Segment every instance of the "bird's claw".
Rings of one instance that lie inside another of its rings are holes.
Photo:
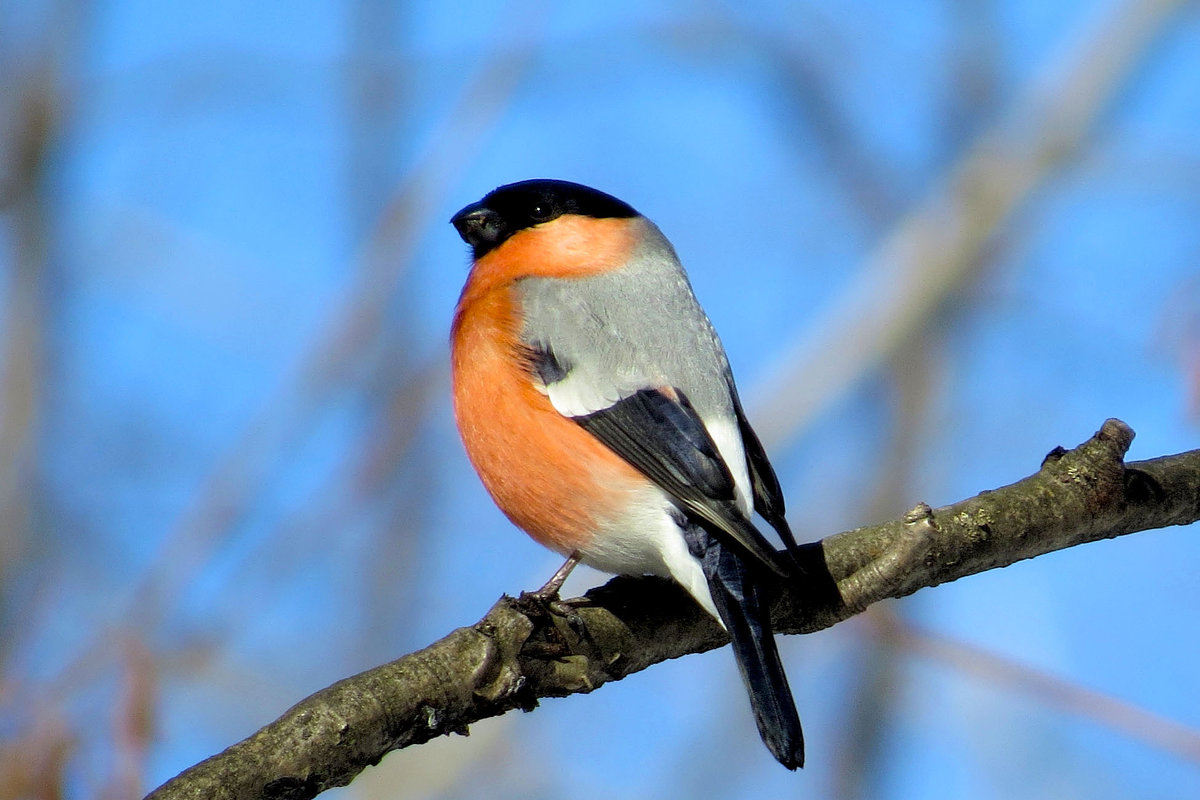
[[[592,643],[592,639],[582,616],[572,603],[562,600],[556,591],[549,593],[539,590],[532,592],[522,592],[515,601],[516,607],[530,619],[545,619],[546,641],[538,642],[528,642],[525,647],[526,652],[550,658],[555,658],[570,654],[572,648],[561,631],[554,623],[554,618],[562,618],[579,639]]]

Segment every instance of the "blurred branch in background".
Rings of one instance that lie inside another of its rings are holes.
[[[103,796],[107,800],[121,800],[139,796],[144,793],[143,783],[150,751],[156,737],[156,722],[158,711],[158,667],[154,655],[142,640],[130,634],[123,641],[123,659],[117,701],[113,709],[112,732],[116,763],[113,776]]]
[[[37,490],[37,428],[44,399],[46,320],[46,280],[49,234],[46,188],[46,159],[56,133],[60,103],[53,68],[47,63],[22,71],[15,65],[8,65],[12,78],[5,81],[7,88],[0,96],[0,153],[6,156],[0,167],[0,222],[8,229],[11,251],[3,257],[10,267],[3,293],[0,339],[0,585],[9,587],[16,571],[31,554]],[[12,608],[0,610],[0,620],[6,630],[14,623]],[[0,647],[7,648],[14,640],[13,635],[0,636]],[[10,604],[18,599],[6,591],[2,600]]]
[[[327,330],[318,338],[294,373],[214,467],[210,477],[175,530],[166,539],[128,602],[119,605],[137,617],[139,626],[148,627],[169,610],[171,603],[210,559],[219,543],[257,498],[274,465],[295,442],[306,424],[334,392],[344,391],[347,384],[361,379],[365,358],[373,348],[398,284],[415,252],[420,236],[457,182],[457,177],[501,116],[536,52],[537,42],[526,33],[520,39],[528,44],[522,50],[502,50],[480,66],[430,136],[414,169],[394,192],[356,261],[360,268],[353,286],[334,314]],[[82,651],[81,658],[106,642],[103,635]]]
[[[1200,421],[1200,276],[1186,281],[1180,285],[1162,315],[1159,337],[1161,346],[1179,363],[1185,386],[1185,413],[1195,421]],[[1197,262],[1200,258],[1193,257],[1192,261]],[[1200,264],[1196,271],[1200,274]]]
[[[1200,731],[1112,696],[1080,686],[1076,681],[1069,681],[978,647],[937,634],[905,621],[894,614],[885,612],[867,617],[877,636],[889,642],[899,651],[938,662],[960,673],[986,682],[996,690],[1008,690],[1032,696],[1046,706],[1083,717],[1196,763],[1200,764]]]
[[[0,800],[27,800],[31,798],[53,800],[64,795],[64,776],[69,759],[73,756],[78,740],[77,731],[54,710],[45,708],[30,709],[32,717],[18,734],[7,736],[0,752]]]
[[[429,379],[432,368],[419,365],[408,341],[416,335],[411,319],[414,300],[399,280],[391,290],[392,308],[368,351],[363,382],[371,416],[354,446],[353,484],[340,490],[319,492],[324,508],[309,509],[306,518],[324,518],[308,525],[308,530],[324,529],[331,521],[354,519],[356,510],[385,507],[373,517],[358,555],[361,597],[352,601],[365,611],[356,648],[363,663],[375,663],[387,657],[386,648],[403,626],[420,591],[420,555],[423,549],[425,491],[418,481],[394,477],[426,472],[400,468],[427,416],[438,381]],[[355,0],[350,5],[350,24],[347,31],[346,114],[348,140],[346,170],[352,241],[364,240],[379,209],[386,208],[399,169],[396,142],[404,141],[403,121],[413,105],[411,64],[388,69],[389,64],[397,64],[404,25],[411,10],[389,0]],[[283,539],[304,552],[317,552],[320,547]],[[394,507],[404,508],[402,516],[386,513]]]
[[[52,537],[38,536],[38,528],[52,524],[41,484],[40,432],[48,396],[48,346],[54,321],[49,299],[52,243],[50,162],[68,113],[69,100],[62,86],[62,73],[75,25],[61,23],[82,17],[82,9],[65,2],[54,5],[47,14],[50,19],[30,54],[8,39],[12,32],[0,30],[0,187],[0,247],[7,245],[8,252],[0,252],[0,264],[8,264],[0,294],[0,495],[0,727],[0,798],[56,797],[62,794],[66,761],[71,757],[77,738],[56,705],[26,695],[13,673],[28,626],[43,620],[36,607],[48,593],[52,569],[46,568],[58,543]]]
[[[898,512],[917,491],[913,477],[918,470],[932,406],[950,368],[945,351],[945,325],[953,315],[947,303],[939,303],[884,357],[886,368],[881,377],[888,382],[894,400],[889,405],[890,434],[881,447],[873,484],[875,490],[864,516],[866,520],[884,519]],[[851,681],[843,712],[846,723],[841,732],[833,796],[845,799],[878,797],[886,792],[886,734],[905,688],[905,677],[894,639],[884,635],[865,638],[853,659],[858,678]],[[943,73],[949,77],[950,91],[945,95],[941,111],[946,163],[974,137],[995,110],[999,70],[996,9],[991,0],[973,0],[951,5],[956,34],[943,54]],[[985,262],[994,261],[981,251],[972,258],[977,267],[964,276],[957,295],[964,296],[970,282],[983,276]],[[895,617],[900,611],[877,604],[863,614],[868,619]]]
[[[252,577],[252,570],[268,564],[271,575],[293,575],[299,566],[319,552],[330,530],[354,520],[381,495],[387,500],[378,521],[379,534],[389,539],[368,544],[367,549],[385,566],[399,560],[398,571],[389,576],[402,585],[406,580],[405,571],[413,567],[401,554],[410,553],[418,544],[411,539],[417,512],[402,516],[388,513],[393,504],[404,505],[412,487],[403,487],[396,497],[387,497],[389,485],[396,480],[396,470],[410,449],[424,421],[433,397],[442,386],[439,368],[427,367],[409,372],[399,386],[386,386],[378,419],[369,428],[351,455],[349,465],[315,493],[315,500],[294,517],[283,521],[273,535],[261,538],[240,559],[239,566],[229,580],[234,585],[250,583],[268,576]],[[377,624],[384,624],[370,612],[363,636]],[[380,579],[373,572],[373,565],[367,565],[364,573],[369,579]],[[384,609],[381,619],[391,619],[396,609]],[[399,628],[393,627],[386,632],[394,636]]]
[[[887,375],[895,396],[890,423],[890,435],[882,447],[874,480],[875,492],[868,505],[866,519],[884,519],[895,515],[913,495],[912,479],[921,451],[920,442],[926,430],[932,392],[938,387],[937,373],[945,371],[946,364],[939,351],[940,339],[937,326],[931,324],[889,355]],[[844,709],[845,726],[841,738],[834,796],[846,799],[878,797],[884,790],[882,770],[885,728],[892,716],[903,681],[899,659],[895,658],[895,643],[885,636],[864,641],[854,660],[860,677],[851,683]],[[888,609],[874,605],[865,612],[866,617],[889,613]],[[945,316],[945,310],[939,310],[928,318],[932,322]]]
[[[432,151],[394,194],[359,260],[362,266],[357,283],[325,332],[291,379],[226,456],[219,461],[207,485],[163,549],[132,604],[134,608],[163,610],[161,599],[175,593],[205,562],[217,538],[236,522],[256,496],[272,465],[329,395],[357,378],[363,364],[362,357],[377,336],[396,286],[411,258],[422,231],[432,222],[432,214],[457,181],[453,175],[463,167],[462,153],[478,146],[486,130],[497,119],[529,59],[529,54],[505,56],[481,69],[429,141]]]
[[[1054,169],[1075,156],[1094,122],[1183,3],[1178,0],[1126,0],[1084,32],[1036,78],[1001,122],[982,132],[970,149],[921,204],[900,221],[837,299],[808,324],[752,396],[750,414],[768,451],[780,449],[851,385],[924,325],[930,313],[979,268],[979,251]]]
[[[819,152],[814,156],[830,170],[852,210],[858,213],[869,226],[872,235],[894,219],[902,206],[901,182],[893,165],[880,158],[864,141],[864,131],[855,125],[844,105],[846,99],[836,92],[834,79],[840,65],[839,59],[844,44],[828,22],[810,11],[808,20],[817,33],[806,36],[802,47],[773,32],[742,24],[737,28],[780,74],[783,87],[780,106],[795,117],[788,125],[799,147],[811,140],[800,133],[809,133]]]

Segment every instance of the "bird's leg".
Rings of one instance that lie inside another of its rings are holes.
[[[559,602],[558,595],[561,588],[566,579],[580,561],[579,552],[572,552],[563,564],[541,588],[530,594],[548,604]]]
[[[591,639],[581,616],[572,606],[560,599],[559,592],[567,577],[580,562],[579,552],[573,552],[562,565],[541,588],[533,592],[523,592],[520,599],[528,612],[535,606],[544,613],[548,612],[563,618],[577,635],[586,640]]]

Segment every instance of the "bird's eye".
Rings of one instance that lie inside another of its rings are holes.
[[[554,210],[552,204],[544,203],[536,203],[531,210],[531,217],[538,222],[543,222],[551,219],[554,215]]]

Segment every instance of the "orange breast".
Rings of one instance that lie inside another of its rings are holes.
[[[520,309],[511,283],[498,283],[482,289],[478,282],[460,299],[452,334],[453,397],[457,423],[469,457],[497,505],[515,523],[543,545],[565,555],[590,543],[598,521],[617,512],[624,493],[645,483],[639,473],[575,423],[560,415],[535,385],[526,368],[520,342]]]

